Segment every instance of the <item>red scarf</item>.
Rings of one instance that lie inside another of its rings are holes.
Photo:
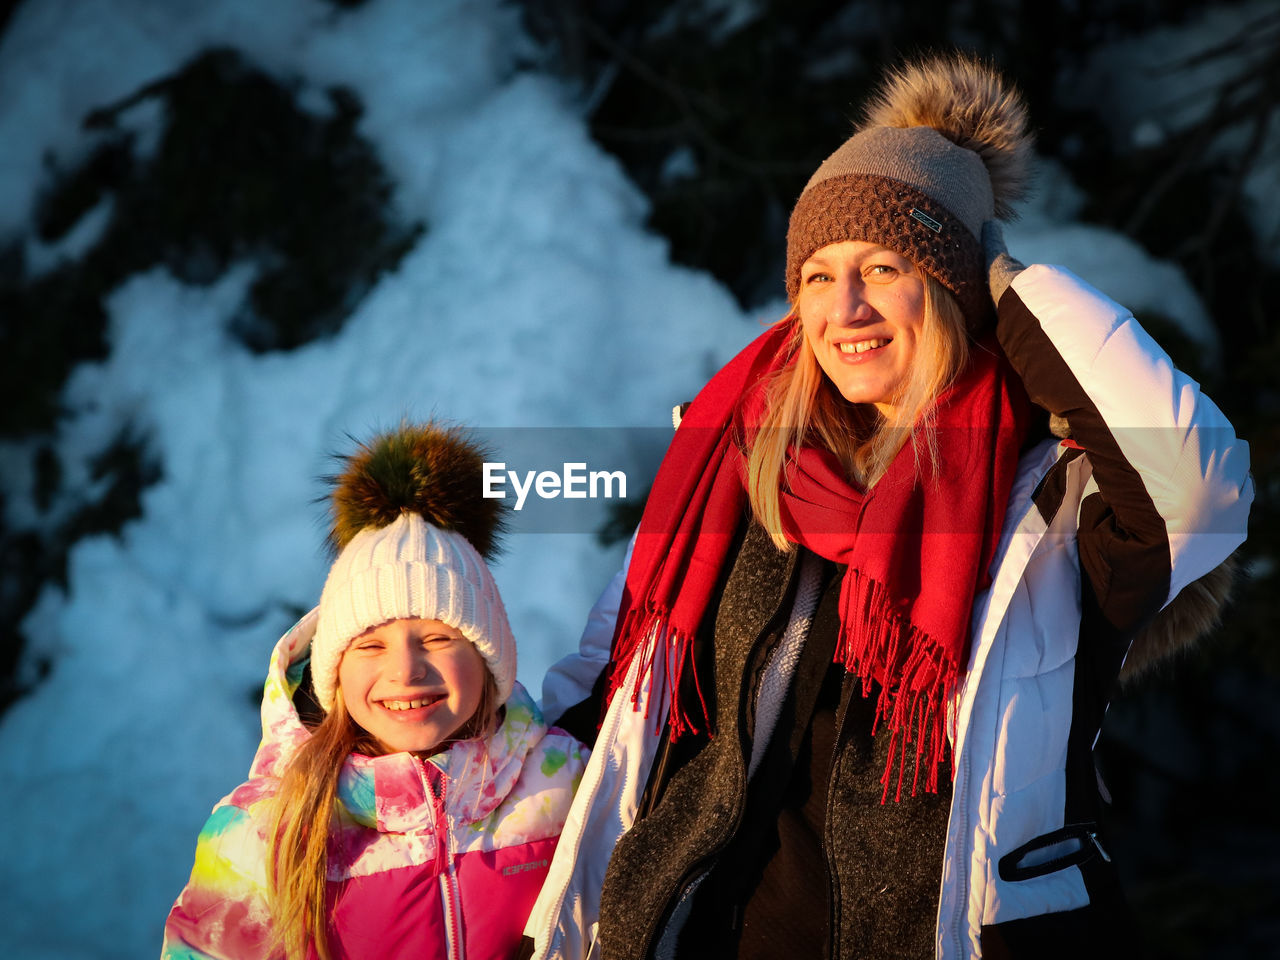
[[[927,790],[937,792],[937,768],[946,755],[944,716],[966,662],[972,604],[977,591],[987,586],[1030,407],[1021,384],[990,337],[973,348],[969,365],[936,404],[937,471],[930,468],[928,453],[907,443],[869,493],[852,486],[832,454],[808,446],[793,454],[781,503],[784,531],[791,540],[848,567],[840,592],[840,630],[835,659],[861,678],[864,696],[878,689],[875,729],[884,720],[890,732],[889,761],[881,781],[887,798],[895,755],[900,755],[896,798],[900,798],[908,743],[915,742],[914,795],[924,759]],[[638,650],[645,669],[656,662],[668,696],[672,739],[694,728],[689,709],[676,697],[691,646],[725,562],[746,501],[744,460],[735,439],[763,379],[787,362],[788,329],[780,324],[752,342],[708,383],[688,409],[655,478],[636,538],[616,628],[605,699],[611,701]]]

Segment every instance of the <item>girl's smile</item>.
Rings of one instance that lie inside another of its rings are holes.
[[[435,704],[441,702],[441,698],[437,697],[426,698],[410,700],[385,700],[380,702],[383,707],[394,712],[406,712],[427,707],[430,704]]]
[[[488,669],[473,645],[459,631],[438,620],[397,619],[367,630],[352,641],[338,667],[338,684],[344,704],[354,721],[378,740],[386,752],[432,753],[472,718],[481,702]]]

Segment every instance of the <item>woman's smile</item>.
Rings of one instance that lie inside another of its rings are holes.
[[[845,362],[863,362],[874,358],[867,355],[874,351],[879,350],[892,342],[892,338],[875,338],[871,339],[849,340],[836,341],[835,345]]]

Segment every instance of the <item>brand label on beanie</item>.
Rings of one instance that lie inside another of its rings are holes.
[[[505,462],[484,462],[483,467],[483,497],[487,499],[505,499],[508,478],[516,494],[515,511],[521,511],[531,490],[541,499],[610,499],[627,497],[627,478],[624,471],[588,471],[586,462],[564,462],[559,473],[551,470],[525,471],[522,477],[518,471],[508,470]]]
[[[931,230],[936,233],[940,233],[942,229],[942,224],[919,209],[913,207],[910,212],[910,216]]]

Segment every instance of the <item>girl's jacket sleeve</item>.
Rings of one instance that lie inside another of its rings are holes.
[[[231,801],[235,794],[213,810],[198,838],[194,866],[188,882],[169,913],[165,926],[161,960],[261,960],[269,955],[270,920],[266,894],[266,842],[257,822],[245,808]]]
[[[1143,625],[1183,589],[1221,563],[1244,538],[1253,491],[1247,443],[1237,437],[1222,411],[1183,373],[1125,309],[1062,268],[1036,264],[1018,274],[998,304],[998,339],[1035,403],[1068,421],[1072,442],[1087,452],[1093,476],[1080,507],[1078,542],[1081,567],[1089,579],[1102,614],[1119,631],[1131,631]]]

